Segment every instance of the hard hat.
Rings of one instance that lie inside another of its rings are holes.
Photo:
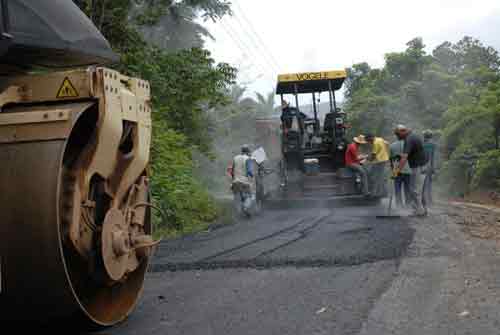
[[[241,152],[245,154],[249,154],[250,153],[250,149],[249,145],[245,144],[243,146],[242,144],[241,151]]]

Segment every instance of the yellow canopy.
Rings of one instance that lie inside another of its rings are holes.
[[[329,91],[331,82],[331,88],[333,91],[340,89],[347,75],[346,70],[333,70],[335,71],[312,72],[285,74],[278,75],[277,94],[291,94],[295,92],[295,84],[297,87],[297,93],[308,93]]]

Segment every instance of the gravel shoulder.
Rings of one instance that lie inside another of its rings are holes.
[[[437,209],[429,219],[419,221],[415,220],[411,223],[415,230],[414,239],[400,265],[397,276],[390,287],[379,299],[364,324],[360,334],[497,334],[500,323],[500,250],[498,246],[497,214],[489,208],[466,204],[454,204]]]

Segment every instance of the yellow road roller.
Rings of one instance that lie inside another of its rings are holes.
[[[47,321],[59,319],[79,320],[102,326],[113,325],[127,317],[137,302],[154,245],[151,229],[150,200],[148,168],[151,138],[151,108],[149,83],[100,66],[117,60],[108,43],[87,18],[70,0],[0,0],[0,300],[0,320]]]

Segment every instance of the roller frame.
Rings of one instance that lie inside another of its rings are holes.
[[[151,234],[148,187],[148,168],[151,138],[150,84],[143,80],[127,77],[107,68],[91,68],[83,70],[9,78],[0,90],[0,158],[4,164],[0,172],[0,211],[2,215],[0,226],[0,319],[44,321],[63,318],[78,319],[95,325],[108,326],[124,320],[134,307],[141,291],[148,262],[154,245]],[[78,94],[65,97],[58,97],[61,86],[68,79]],[[123,221],[115,225],[123,230],[116,230],[106,218],[113,211],[121,214],[113,216]],[[120,263],[113,251],[127,250],[126,261]],[[106,199],[104,209],[96,209],[105,201],[97,200],[98,205],[90,200],[96,191],[101,199]],[[82,212],[89,210],[90,224],[85,225]],[[119,236],[131,236],[124,247]],[[120,276],[110,276],[111,273],[124,273]],[[105,212],[101,221],[98,212]],[[134,144],[127,148],[127,140]],[[114,266],[116,271],[105,271]]]

